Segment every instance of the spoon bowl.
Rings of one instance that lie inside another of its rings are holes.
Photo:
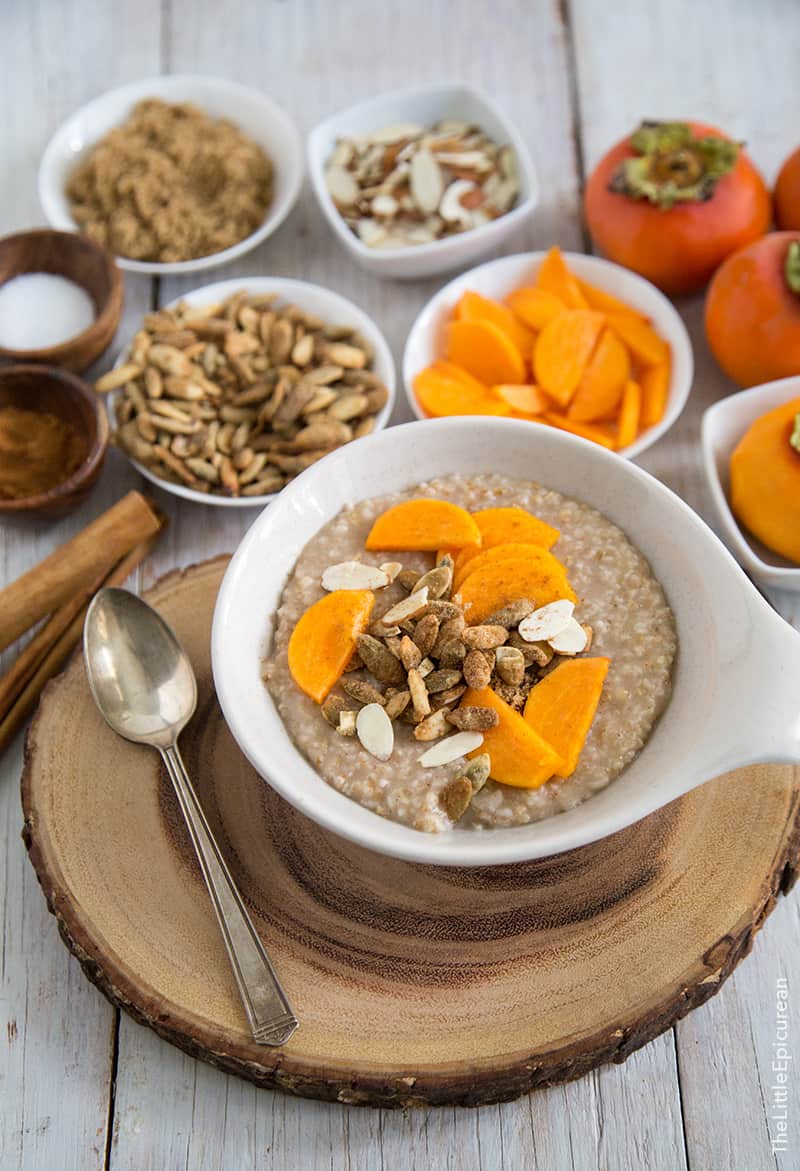
[[[98,592],[88,609],[84,631],[85,657],[90,688],[100,712],[115,732],[129,740],[165,749],[172,745],[195,711],[197,699],[196,681],[189,659],[169,626],[153,608],[128,590],[106,587]]]

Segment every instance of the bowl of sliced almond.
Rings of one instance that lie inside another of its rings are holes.
[[[463,83],[438,83],[375,97],[330,117],[313,129],[308,142],[308,161],[314,192],[324,215],[336,236],[361,266],[376,275],[402,279],[429,276],[468,264],[505,241],[533,213],[538,197],[537,176],[522,134],[485,94]]]

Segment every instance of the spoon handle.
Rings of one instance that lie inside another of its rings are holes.
[[[176,744],[161,752],[189,831],[217,917],[254,1039],[258,1044],[279,1045],[284,1044],[299,1025],[280,985],[209,826]]]

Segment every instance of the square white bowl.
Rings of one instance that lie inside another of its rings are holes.
[[[159,276],[192,273],[223,265],[248,252],[277,230],[294,206],[302,186],[304,167],[300,135],[289,116],[264,94],[226,79],[197,75],[171,75],[140,80],[102,94],[72,114],[55,133],[44,151],[38,174],[39,199],[50,226],[64,230],[77,231],[65,190],[70,175],[101,138],[128,118],[138,101],[155,97],[171,103],[190,102],[214,118],[227,118],[266,151],[274,166],[273,199],[259,228],[233,246],[201,258],[171,263],[143,261],[117,256],[117,263],[123,270]]]
[[[428,277],[469,264],[503,242],[530,216],[538,201],[538,184],[535,170],[525,143],[513,123],[481,92],[464,83],[437,83],[382,95],[357,104],[326,119],[311,132],[308,140],[307,157],[313,189],[321,209],[336,236],[364,269],[379,276],[400,279]],[[325,180],[325,165],[340,137],[367,133],[395,123],[410,122],[427,126],[446,118],[461,119],[478,126],[497,143],[511,145],[516,155],[520,187],[517,203],[510,211],[486,224],[430,243],[395,249],[370,249],[352,232],[331,199]]]
[[[800,398],[800,376],[794,376],[745,390],[722,399],[706,410],[702,422],[702,445],[704,469],[722,536],[732,553],[747,572],[764,586],[800,592],[800,567],[768,549],[739,525],[729,506],[729,465],[732,452],[748,428],[758,417],[795,398]]]
[[[642,454],[668,431],[683,411],[692,386],[694,365],[691,341],[683,321],[674,306],[653,284],[624,267],[603,258],[567,252],[564,257],[571,270],[580,278],[619,298],[646,315],[656,330],[671,346],[671,369],[666,408],[660,421],[648,428],[618,454],[630,459]],[[414,378],[419,372],[444,355],[445,326],[453,317],[455,306],[465,291],[472,290],[490,299],[503,300],[512,290],[533,282],[546,253],[537,252],[500,257],[461,274],[439,290],[425,305],[411,327],[403,354],[402,375],[409,405],[417,418],[423,420],[428,418],[418,401],[413,386]],[[519,425],[525,427],[545,425],[519,419]]]

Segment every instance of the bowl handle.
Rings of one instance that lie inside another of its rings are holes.
[[[715,764],[716,773],[753,763],[775,763],[800,764],[800,633],[786,621],[753,588],[745,608],[746,627],[734,641],[736,650],[721,672],[723,684],[711,718],[710,741],[718,743],[720,758]]]

